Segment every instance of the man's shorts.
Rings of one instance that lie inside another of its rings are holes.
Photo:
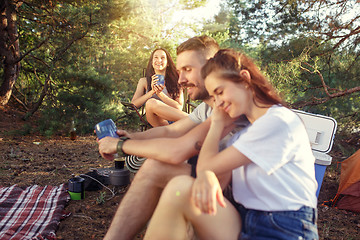
[[[187,163],[191,165],[191,176],[195,178],[196,178],[196,168],[198,157],[198,155],[194,156],[189,159],[188,159]]]

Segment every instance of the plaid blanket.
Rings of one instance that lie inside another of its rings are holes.
[[[23,189],[15,185],[8,187],[4,187],[0,188],[0,239],[11,239],[15,240],[22,239],[56,239],[55,231],[64,213],[65,204],[69,201],[69,196],[63,183],[61,186],[47,186],[43,187],[35,185]]]

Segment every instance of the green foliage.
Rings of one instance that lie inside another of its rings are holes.
[[[350,88],[360,85],[358,80],[360,72],[355,68],[351,68],[351,71],[348,70],[350,65],[354,63],[351,59],[356,56],[352,53],[334,53],[330,65],[329,59],[322,56],[312,57],[306,52],[303,53],[289,61],[270,62],[265,65],[266,71],[269,77],[288,103],[295,108],[300,104],[322,98],[326,99],[327,97],[321,82],[319,74],[323,76],[326,85],[330,87],[328,89],[330,94],[339,90],[345,90],[344,86]],[[338,123],[338,132],[341,132],[347,136],[349,136],[358,130],[359,122],[360,118],[358,113],[360,110],[360,95],[358,91],[351,95],[347,95],[337,98],[332,98],[321,104],[310,105],[300,108],[305,111],[333,117]]]
[[[322,39],[327,41],[332,40],[339,43],[338,47],[341,45],[345,46],[349,43],[353,46],[359,43],[355,40],[358,33],[357,29],[359,22],[359,7],[355,0],[338,1],[312,0],[305,1],[301,0],[282,1],[266,0],[258,1],[252,0],[248,1],[228,0],[228,8],[233,12],[234,16],[230,22],[230,35],[232,39],[242,44],[256,42],[280,46],[290,40],[299,36],[303,36],[307,37],[311,36]]]
[[[115,123],[118,128],[131,130],[138,131],[140,130],[139,125],[140,127],[141,122],[137,114],[133,111],[129,111],[129,110],[125,108],[123,109],[124,113],[119,116],[121,118],[116,119]]]
[[[96,202],[98,205],[101,205],[105,203],[106,199],[105,200],[106,194],[106,192],[100,192],[99,196],[97,197]]]
[[[5,135],[9,135],[9,136],[13,135],[20,136],[24,136],[32,134],[34,132],[34,128],[29,123],[25,123],[21,128],[17,130],[13,130],[5,132]]]
[[[330,1],[303,1],[299,0],[287,1],[236,1],[230,0],[221,12],[228,12],[227,17],[221,16],[218,24],[225,24],[222,20],[227,18],[229,39],[224,42],[223,46],[239,49],[256,59],[258,64],[291,107],[314,113],[330,116],[336,119],[338,123],[338,131],[348,136],[358,131],[360,103],[359,98],[359,90],[351,94],[345,92],[346,90],[360,86],[360,74],[358,56],[358,32],[353,31],[358,23],[358,12],[343,18],[351,9],[355,9],[354,1],[328,2]],[[322,78],[330,95],[343,92],[339,97],[329,97],[324,89]]]
[[[66,134],[69,129],[69,124],[73,118],[77,126],[77,130],[79,134],[86,133],[92,133],[94,125],[105,118],[114,118],[119,111],[117,107],[112,104],[112,100],[117,98],[113,94],[115,87],[111,75],[106,73],[103,68],[97,68],[95,66],[80,64],[85,59],[78,58],[74,61],[75,54],[73,52],[65,57],[70,62],[76,62],[77,64],[69,65],[57,70],[53,76],[57,81],[56,86],[52,89],[51,93],[44,103],[42,111],[42,118],[39,123],[39,130],[47,135],[58,134]]]
[[[159,46],[167,48],[176,61],[175,50],[180,41],[186,39],[189,31],[212,36],[219,42],[221,47],[231,47],[245,52],[252,57],[291,106],[307,111],[331,116],[338,120],[340,130],[352,134],[359,125],[359,92],[330,99],[320,104],[304,104],[327,98],[319,76],[322,76],[330,94],[342,90],[350,89],[360,85],[360,66],[355,27],[356,22],[345,24],[337,18],[350,9],[354,1],[340,1],[334,5],[339,10],[328,14],[326,22],[321,14],[321,7],[332,9],[326,1],[304,1],[300,0],[282,1],[247,1],[229,0],[222,3],[220,12],[212,21],[208,21],[200,31],[199,24],[180,23],[169,27],[169,21],[180,10],[184,11],[204,5],[207,0],[176,0],[166,1],[140,0],[116,0],[96,1],[92,0],[72,1],[65,0],[47,1],[36,0],[23,3],[18,12],[19,39],[23,58],[21,62],[21,73],[17,80],[13,94],[27,107],[28,115],[32,115],[31,110],[39,104],[40,117],[38,128],[44,135],[67,134],[73,118],[79,134],[92,133],[94,124],[108,118],[118,119],[117,125],[137,128],[138,124],[138,117],[122,108],[119,99],[131,99],[152,50]],[[348,37],[349,40],[340,38],[339,32]],[[36,130],[25,127],[24,133]],[[125,118],[119,118],[125,114],[129,115]]]
[[[22,70],[18,79],[15,93],[29,110],[36,106],[40,102],[41,118],[38,123],[38,130],[45,135],[50,136],[54,134],[67,134],[71,119],[75,120],[79,134],[92,133],[94,124],[108,118],[116,119],[124,113],[120,102],[120,98],[131,98],[147,64],[150,54],[154,48],[160,46],[167,49],[175,57],[176,40],[166,38],[162,29],[166,22],[166,18],[159,18],[158,9],[164,10],[170,7],[167,2],[155,3],[160,8],[154,8],[151,1],[143,1],[109,0],[101,2],[91,0],[75,2],[63,0],[55,2],[32,1],[23,4],[19,11],[19,30],[21,46],[24,53],[31,51],[22,62]],[[201,4],[206,1],[186,1],[182,7],[188,8]],[[42,100],[41,95],[45,92],[46,97]],[[31,115],[30,110],[26,116]]]

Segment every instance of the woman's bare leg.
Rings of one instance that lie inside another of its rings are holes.
[[[180,110],[172,107],[156,99],[148,99],[145,106],[147,120],[153,127],[160,126],[168,125],[168,121],[176,121],[180,119],[188,116],[188,114],[187,113]]]
[[[227,207],[223,208],[218,205],[217,214],[213,216],[201,213],[199,209],[195,206],[190,198],[191,190],[194,179],[188,176],[180,176],[172,179],[164,190],[157,207],[150,222],[144,239],[188,239],[187,230],[188,222],[191,222],[197,235],[201,239],[238,239],[241,228],[241,222],[239,214],[229,201],[226,200]]]

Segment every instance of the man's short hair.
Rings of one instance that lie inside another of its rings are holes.
[[[197,51],[204,56],[205,59],[208,59],[214,56],[217,51],[219,50],[219,46],[217,42],[212,38],[208,36],[204,35],[200,36],[197,36],[189,39],[181,44],[177,47],[177,55],[178,55],[183,52],[193,50]]]

